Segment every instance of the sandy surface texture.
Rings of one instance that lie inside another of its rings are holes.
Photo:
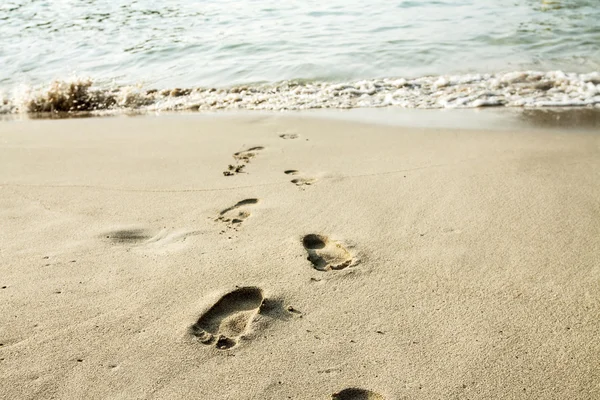
[[[600,134],[551,131],[491,131],[408,128],[319,119],[261,115],[236,119],[182,116],[3,122],[0,130],[0,399],[386,399],[600,399]]]

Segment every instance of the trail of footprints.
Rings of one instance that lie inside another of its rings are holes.
[[[290,169],[283,172],[287,175],[294,175],[295,177],[290,182],[302,189],[307,186],[313,185],[317,182],[316,178],[297,176],[301,173],[299,171],[294,169]],[[281,139],[298,139],[300,135],[293,133],[286,133],[278,135]]]
[[[242,341],[249,338],[252,324],[258,316],[267,311],[265,305],[267,301],[261,288],[252,286],[238,288],[223,295],[189,327],[189,335],[204,345],[213,347],[222,351],[234,348]],[[315,270],[323,272],[339,270],[352,266],[355,261],[350,252],[339,242],[324,235],[312,233],[302,237],[302,244],[307,254],[307,259]],[[133,246],[167,245],[184,241],[186,237],[197,232],[184,231],[180,232],[158,231],[146,228],[130,228],[113,230],[100,235],[113,244]],[[225,224],[227,228],[238,230],[242,223],[251,216],[250,208],[260,201],[256,198],[247,198],[220,212],[215,220]],[[257,146],[233,154],[236,164],[229,165],[227,170],[222,173],[227,177],[245,172],[245,167],[265,147]],[[331,395],[331,400],[385,400],[384,396],[369,390],[358,388],[347,388]],[[285,170],[286,175],[296,176],[290,181],[300,187],[312,185],[317,179],[298,176],[299,170]],[[296,139],[299,135],[287,133],[279,135],[283,139]],[[287,312],[298,312],[289,308]]]
[[[197,320],[190,328],[190,334],[204,345],[213,346],[219,350],[228,350],[234,348],[249,332],[253,321],[263,310],[266,301],[262,289],[255,287],[241,287],[224,295]],[[341,243],[321,234],[308,234],[303,237],[302,244],[314,269],[321,272],[341,270],[352,265],[354,260],[351,254]],[[259,200],[255,198],[249,198],[239,201],[234,205],[221,211],[216,220],[225,223],[228,228],[237,230],[246,219],[250,217],[250,207],[257,204]],[[369,390],[357,388],[347,388],[331,396],[331,400],[384,400],[383,396]],[[228,170],[224,172],[224,176],[231,176],[243,172],[245,167],[264,147],[258,146],[234,154],[234,158],[238,163],[234,165],[229,165]],[[300,187],[309,186],[315,183],[317,179],[299,176],[300,171],[291,169],[283,172],[294,177],[290,182]],[[298,139],[298,134],[285,133],[279,136],[283,139]]]

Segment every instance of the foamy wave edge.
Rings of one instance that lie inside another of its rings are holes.
[[[0,98],[0,113],[71,113],[84,112],[98,114],[125,111],[149,112],[164,111],[269,110],[299,110],[324,108],[341,109],[376,107],[390,107],[432,109],[449,108],[504,107],[542,108],[547,107],[600,107],[600,72],[582,74],[561,72],[517,71],[498,74],[478,74],[431,76],[412,79],[396,78],[373,79],[342,83],[287,81],[274,84],[243,85],[226,88],[205,88],[158,90],[147,90],[133,86],[110,89],[95,87],[90,79],[77,79],[69,81],[57,81],[44,88],[30,91],[24,95],[8,98]]]

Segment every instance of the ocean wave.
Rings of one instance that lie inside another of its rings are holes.
[[[371,79],[350,82],[298,81],[287,81],[274,84],[261,84],[243,85],[226,88],[175,88],[166,90],[146,89],[140,86],[127,86],[111,88],[96,87],[91,79],[76,79],[54,82],[47,87],[23,90],[18,94],[7,97],[0,96],[0,113],[82,113],[103,114],[127,111],[146,112],[169,111],[264,110],[274,111],[316,109],[324,108],[335,109],[386,107],[433,109],[450,108],[507,107],[541,108],[546,107],[600,107],[600,73],[594,72],[583,74],[562,72],[517,71],[499,74],[478,74],[431,76],[412,79],[394,78]]]

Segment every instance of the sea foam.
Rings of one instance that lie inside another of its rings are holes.
[[[386,107],[433,109],[448,108],[507,107],[541,108],[546,107],[600,107],[600,72],[581,74],[558,71],[545,72],[533,71],[516,71],[507,73],[430,76],[411,79],[399,78],[372,79],[348,82],[303,81],[288,81],[272,84],[259,84],[243,85],[226,88],[176,88],[163,90],[145,89],[139,86],[125,86],[113,88],[95,87],[91,79],[75,79],[67,81],[57,81],[44,88],[30,89],[18,96],[0,97],[0,113],[75,113],[84,112],[98,114],[128,111],[144,112],[197,110],[202,111],[229,110],[299,110],[324,108],[335,109]]]

